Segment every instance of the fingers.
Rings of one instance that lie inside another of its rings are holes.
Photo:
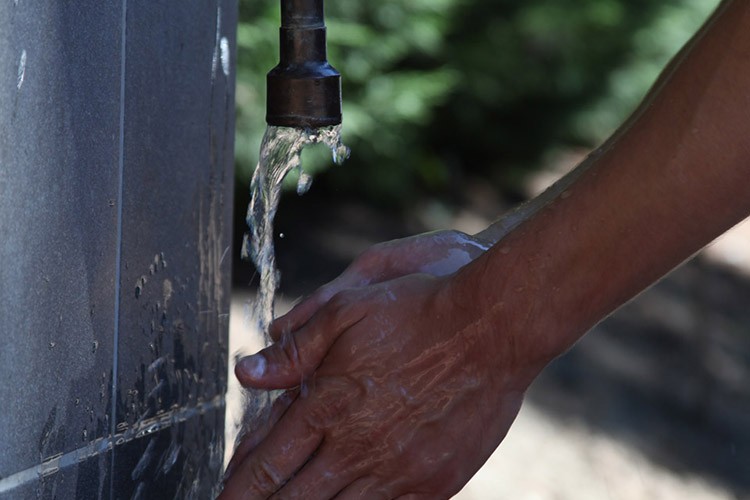
[[[246,434],[242,436],[240,444],[236,448],[224,474],[224,480],[230,477],[238,465],[243,462],[248,455],[256,448],[261,441],[265,438],[295,400],[299,394],[299,390],[295,389],[284,393],[275,400],[267,417],[261,417],[262,422],[254,428],[249,429]]]
[[[359,479],[348,485],[345,489],[341,490],[335,498],[337,500],[350,500],[375,499],[391,500],[394,496],[390,489],[383,486],[382,480],[371,476]]]
[[[328,499],[336,497],[338,493],[350,483],[357,478],[357,472],[349,465],[336,456],[336,451],[323,443],[316,454],[272,499],[306,500],[311,498],[311,492],[315,492],[315,498]]]
[[[289,312],[278,318],[270,325],[269,334],[274,341],[279,341],[284,335],[297,330],[310,320],[319,310],[337,294],[349,288],[366,285],[367,283],[358,273],[348,269],[341,275],[329,283],[317,289],[312,295],[293,307]]]
[[[240,498],[248,500],[268,498],[282,487],[287,480],[306,462],[319,446],[323,438],[322,431],[307,424],[305,416],[309,409],[306,400],[297,400],[287,411],[265,440],[239,464],[235,466],[233,472],[226,482],[219,500]]]
[[[330,283],[315,291],[312,295],[293,307],[290,311],[276,319],[272,322],[269,328],[269,335],[275,341],[279,341],[284,335],[297,330],[310,320],[315,313],[332,298],[335,293],[329,292]]]
[[[396,498],[398,500],[433,500],[441,497],[436,497],[435,494],[408,493],[404,494],[394,493],[395,488],[384,484],[382,479],[372,476],[368,476],[357,480],[352,483],[335,496],[335,500],[374,500],[378,499],[389,500]],[[286,493],[286,487],[283,491]],[[449,496],[444,497],[449,499]]]
[[[242,359],[235,367],[235,374],[243,386],[264,389],[284,389],[300,385],[302,380],[313,373],[338,337],[345,331],[364,318],[366,309],[364,302],[359,300],[358,293],[338,294],[302,328],[282,337],[282,339],[254,355]]]
[[[383,249],[383,244],[377,244],[367,250],[357,257],[343,273],[329,283],[317,289],[312,295],[295,306],[286,314],[276,319],[269,328],[269,333],[272,339],[276,341],[280,340],[285,333],[292,332],[302,327],[319,309],[340,292],[352,288],[358,288],[382,281],[391,277],[387,271],[390,266],[389,253]]]

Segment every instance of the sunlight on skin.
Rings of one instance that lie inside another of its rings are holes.
[[[475,238],[477,242],[503,241],[485,252],[465,241],[466,235],[448,232],[446,241],[429,234],[385,244],[365,253],[342,275],[271,326],[276,343],[249,359],[264,357],[265,369],[257,379],[259,361],[241,361],[236,373],[243,385],[263,389],[305,388],[279,406],[277,421],[268,434],[249,434],[233,458],[221,499],[306,498],[447,498],[458,491],[501,442],[519,410],[525,390],[541,369],[604,317],[750,213],[750,148],[746,147],[750,77],[750,3],[727,0],[701,32],[670,65],[640,110],[613,138],[538,202],[521,206],[510,222]],[[426,261],[441,273],[455,265],[461,268],[445,275],[410,274],[424,270]]]

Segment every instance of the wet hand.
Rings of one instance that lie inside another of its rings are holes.
[[[242,361],[236,370],[240,381],[249,388],[282,389],[302,386],[297,394],[290,392],[274,411],[277,423],[268,435],[249,435],[237,451],[221,499],[302,498],[306,499],[395,498],[422,499],[447,498],[459,491],[501,441],[519,410],[524,390],[530,381],[527,363],[513,358],[514,349],[509,348],[507,337],[477,319],[477,313],[451,279],[415,275],[337,294],[302,327],[267,349]]]
[[[422,273],[438,276],[450,275],[475,259],[489,248],[488,242],[455,230],[445,230],[421,234],[374,245],[362,254],[339,276],[329,283],[321,287],[286,314],[277,320],[270,332],[272,338],[277,341],[281,336],[282,331],[294,331],[304,324],[327,302],[338,293],[349,288],[356,288],[391,280],[411,274]]]

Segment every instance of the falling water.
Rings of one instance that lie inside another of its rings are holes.
[[[260,284],[257,297],[253,309],[253,315],[263,336],[266,346],[270,341],[268,328],[274,317],[274,298],[278,285],[279,277],[275,262],[273,238],[273,221],[278,207],[283,180],[289,172],[296,169],[300,174],[297,189],[298,194],[304,194],[310,187],[312,179],[301,167],[301,153],[304,147],[312,144],[323,143],[331,149],[334,163],[340,164],[348,158],[349,149],[341,143],[341,125],[313,130],[268,126],[262,142],[259,162],[252,179],[251,186],[252,196],[246,220],[251,232],[245,235],[242,251],[243,258],[251,257],[260,275]]]
[[[312,144],[323,143],[331,149],[334,163],[340,164],[348,158],[349,149],[341,143],[341,126],[311,130],[268,126],[262,142],[259,162],[251,182],[251,199],[246,220],[251,231],[245,235],[242,251],[243,258],[252,258],[260,276],[260,284],[257,297],[252,308],[253,316],[262,335],[264,344],[269,345],[270,339],[268,329],[274,317],[274,297],[278,286],[279,276],[275,263],[273,239],[273,221],[278,207],[283,181],[287,174],[296,169],[299,173],[297,192],[302,195],[310,188],[312,179],[301,167],[301,153],[304,147]],[[276,394],[271,392],[247,390],[244,394],[244,412],[235,444],[240,442],[244,435],[251,433],[264,425],[267,420],[270,408]]]

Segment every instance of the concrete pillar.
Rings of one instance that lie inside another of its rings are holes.
[[[231,254],[236,0],[76,0],[8,0],[0,3],[0,499],[49,498],[210,498],[222,466]]]

